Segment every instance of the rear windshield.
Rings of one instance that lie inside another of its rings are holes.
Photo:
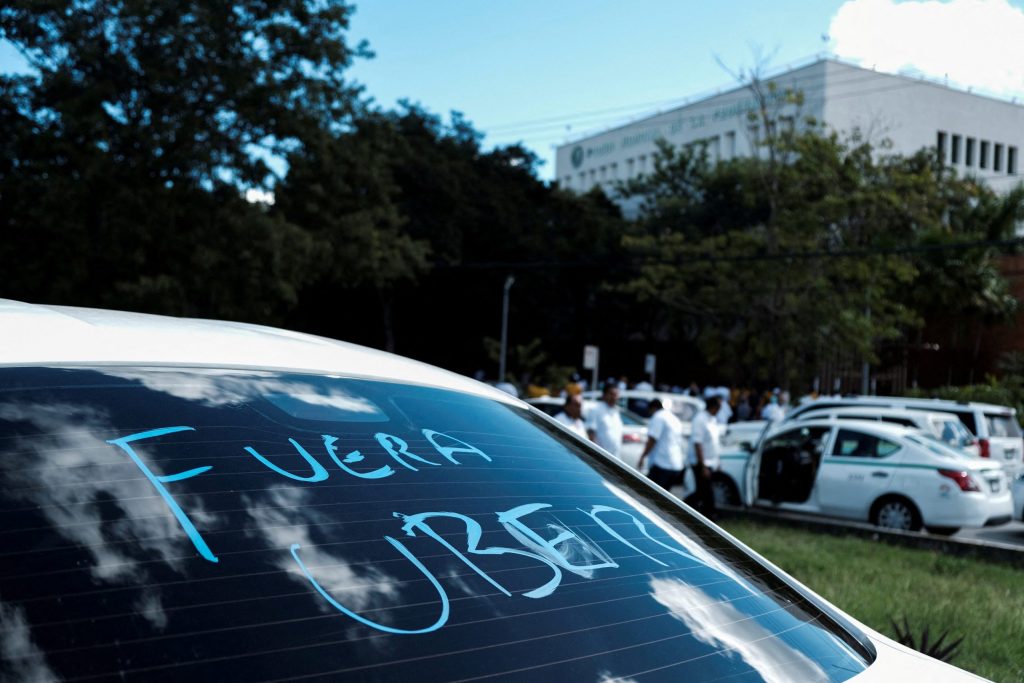
[[[490,676],[547,680],[846,680],[865,669],[871,655],[848,628],[705,524],[622,467],[521,408],[477,397],[424,387],[316,376],[183,370],[25,368],[0,370],[0,667],[6,680],[125,678],[141,680],[295,680],[311,678],[394,680],[473,679]]]
[[[937,455],[945,457],[963,459],[974,459],[974,456],[959,448],[952,447],[937,437],[929,434],[923,434],[921,435],[906,435],[906,439],[924,448]]]
[[[987,424],[990,437],[1021,437],[1022,433],[1014,415],[1005,413],[985,413],[985,419]]]
[[[932,422],[935,434],[940,440],[949,445],[962,448],[970,446],[974,443],[974,437],[958,419],[952,417],[947,419],[933,419]]]

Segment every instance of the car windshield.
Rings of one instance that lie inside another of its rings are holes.
[[[0,668],[8,681],[124,677],[148,680],[356,678],[387,680],[472,679],[491,676],[561,680],[846,680],[864,670],[873,656],[860,633],[812,596],[806,596],[646,481],[527,410],[495,400],[433,388],[356,379],[263,372],[110,368],[0,368]]]

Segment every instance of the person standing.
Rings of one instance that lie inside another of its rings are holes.
[[[623,434],[623,424],[618,404],[620,393],[615,381],[609,381],[604,387],[601,399],[598,403],[590,412],[587,419],[587,431],[590,439],[613,455],[619,458]]]
[[[554,416],[556,420],[574,432],[585,438],[589,437],[582,415],[583,403],[582,396],[578,393],[571,393],[566,395],[562,411]]]
[[[785,417],[785,410],[779,404],[779,400],[777,395],[774,393],[768,398],[768,402],[761,411],[761,419],[765,420],[771,423],[779,422]]]
[[[721,399],[720,408],[716,418],[720,425],[726,425],[730,422],[733,412],[729,402],[731,393],[728,387],[722,386],[718,386],[716,395]]]
[[[736,412],[736,417],[737,421],[746,421],[752,419],[752,406],[750,405],[751,393],[749,389],[744,389],[740,391],[737,403]]]
[[[706,400],[705,408],[693,419],[689,453],[689,465],[693,468],[696,487],[696,491],[686,498],[686,502],[709,518],[714,519],[716,515],[716,507],[711,482],[712,473],[719,468],[720,434],[720,425],[715,417],[721,408],[721,397],[713,395]]]
[[[647,474],[651,480],[666,490],[670,490],[674,485],[682,484],[685,467],[682,436],[682,426],[680,420],[671,412],[671,405],[664,405],[660,399],[654,398],[649,405],[652,412],[648,427],[648,439],[636,468],[642,471],[646,457],[650,456],[650,470]]]

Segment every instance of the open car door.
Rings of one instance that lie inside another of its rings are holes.
[[[757,497],[758,477],[760,469],[761,447],[764,442],[763,436],[752,449],[750,456],[747,460],[744,472],[742,498],[744,505],[748,506],[752,506]]]

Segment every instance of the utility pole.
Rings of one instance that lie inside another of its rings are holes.
[[[509,298],[510,290],[515,281],[514,276],[508,275],[504,284],[502,322],[499,373],[498,382],[505,382],[506,372],[507,344],[508,328]]]
[[[870,392],[870,364],[868,361],[867,356],[862,360],[861,395],[870,395],[869,390]],[[866,318],[870,323],[871,315],[871,309],[869,304],[865,309],[865,314]]]

